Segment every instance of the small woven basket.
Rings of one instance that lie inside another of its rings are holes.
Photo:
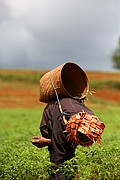
[[[76,64],[72,62],[67,62],[50,71],[45,74],[40,80],[40,95],[39,100],[43,102],[47,103],[56,98],[56,96],[55,91],[56,90],[59,97],[70,97],[82,99],[83,98],[86,96],[89,90],[89,85],[87,76],[85,72]],[[54,88],[53,87],[54,84]],[[53,89],[55,88],[55,90]]]

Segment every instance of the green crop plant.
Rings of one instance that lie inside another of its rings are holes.
[[[51,171],[51,164],[49,158],[49,153],[46,147],[40,149],[32,145],[31,142],[32,136],[36,135],[40,135],[39,127],[41,116],[42,116],[43,108],[25,109],[11,109],[1,108],[0,111],[0,173],[0,179],[5,180],[9,180],[13,179],[20,180],[26,179],[24,180],[48,180],[52,173],[56,173]],[[107,103],[106,108],[100,109],[94,109],[95,114],[100,117],[101,121],[102,119],[106,125],[106,127],[102,137],[101,145],[93,144],[92,148],[85,148],[79,145],[76,150],[76,156],[69,161],[67,161],[61,166],[59,170],[66,174],[69,180],[75,179],[76,180],[92,180],[90,179],[99,180],[116,180],[120,179],[120,157],[120,132],[119,134],[120,124],[119,117],[120,107],[116,104],[108,104]]]

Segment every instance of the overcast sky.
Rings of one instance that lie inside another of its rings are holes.
[[[0,68],[10,68],[14,69],[18,68],[31,69],[52,69],[63,63],[67,61],[71,61],[76,63],[80,65],[83,69],[88,70],[111,71],[116,71],[112,67],[112,62],[110,57],[112,52],[118,43],[118,39],[120,35],[120,0],[0,0]]]

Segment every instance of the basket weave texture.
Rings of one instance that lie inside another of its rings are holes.
[[[43,102],[47,103],[56,98],[55,90],[54,89],[55,88],[59,97],[79,97],[79,99],[83,99],[81,98],[85,97],[89,90],[89,86],[88,79],[85,72],[76,64],[72,62],[67,62],[63,64],[48,72],[40,79],[40,95],[39,100]],[[54,88],[53,87],[54,85]]]

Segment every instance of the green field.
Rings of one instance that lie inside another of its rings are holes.
[[[43,108],[25,109],[20,108],[18,109],[5,109],[0,109],[0,141],[1,139],[0,148],[0,179],[7,179],[5,180],[14,179],[19,179],[32,180],[38,179],[45,180],[49,179],[49,175],[51,174],[51,165],[49,159],[49,155],[46,147],[41,149],[39,149],[31,144],[31,140],[32,136],[36,135],[40,135],[39,130],[40,119],[41,119]],[[102,180],[106,179],[111,180],[115,180],[120,179],[120,130],[120,120],[119,116],[120,108],[117,103],[109,103],[109,105],[101,102],[103,109],[94,108],[94,112],[98,115],[101,120],[105,122],[106,126],[105,131],[102,137],[102,142],[99,147],[96,143],[90,148],[86,148],[78,146],[76,150],[76,156],[72,160],[67,162],[64,165],[65,173],[68,177],[68,179],[89,180],[93,179],[96,180]],[[94,102],[97,108],[98,102]],[[77,167],[77,172],[75,171]]]
[[[48,151],[46,147],[39,149],[31,144],[31,140],[34,135],[40,135],[39,126],[44,106],[41,106],[37,100],[39,92],[39,80],[45,72],[31,71],[17,71],[0,70],[0,93],[1,97],[0,102],[0,171],[0,180],[50,180],[50,176],[52,172],[51,168],[51,164],[49,160],[49,155]],[[101,95],[100,93],[99,97],[92,96],[88,96],[89,101],[86,101],[86,105],[94,111],[95,115],[97,115],[101,121],[103,121],[106,125],[105,131],[102,136],[102,140],[101,145],[93,144],[91,148],[85,148],[79,145],[76,150],[76,156],[71,160],[66,162],[61,168],[66,175],[68,180],[120,180],[120,102],[120,73],[108,73],[89,72],[90,80],[90,84],[91,90],[100,90]],[[35,100],[36,104],[33,104]]]

